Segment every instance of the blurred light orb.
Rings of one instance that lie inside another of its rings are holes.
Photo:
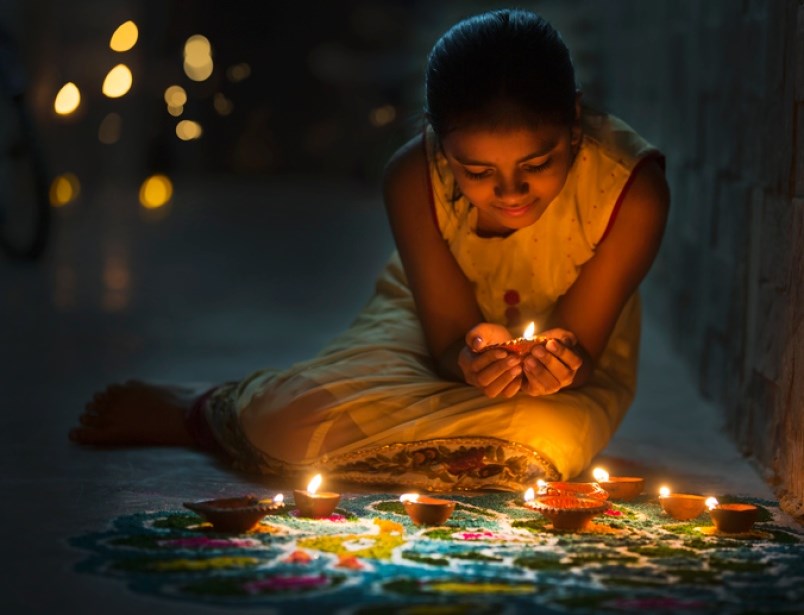
[[[229,80],[234,83],[244,80],[249,77],[251,73],[251,69],[249,63],[238,63],[240,64],[233,65],[227,68],[226,75]]]
[[[393,106],[389,104],[371,110],[369,116],[369,120],[372,125],[376,127],[380,127],[393,122],[396,117],[396,110]]]
[[[165,90],[164,99],[168,106],[179,107],[183,107],[187,101],[187,95],[185,89],[177,85],[172,85]]]
[[[72,173],[65,173],[54,178],[50,186],[49,197],[50,202],[53,207],[63,207],[76,199],[80,193],[80,183],[77,177]]]
[[[57,114],[62,115],[68,115],[75,111],[79,106],[81,98],[80,92],[77,86],[72,82],[68,82],[60,89],[56,96],[54,103],[54,109]]]
[[[119,139],[122,131],[122,117],[118,114],[113,112],[106,115],[99,126],[98,136],[99,142],[109,145],[116,143]]]
[[[230,114],[233,110],[233,105],[232,101],[227,98],[223,93],[217,92],[213,98],[213,104],[214,108],[218,114],[222,116],[226,116]]]
[[[139,196],[139,200],[142,206],[147,209],[157,209],[167,204],[172,197],[173,191],[172,183],[167,176],[160,174],[155,174],[145,179],[140,187]]]
[[[112,50],[118,52],[124,52],[129,50],[134,47],[138,39],[138,29],[136,25],[133,21],[129,20],[120,25],[115,31],[111,37],[109,45]]]
[[[124,64],[119,64],[111,69],[105,78],[103,83],[102,90],[103,94],[110,98],[119,98],[126,94],[131,88],[133,79],[130,69]]]
[[[192,140],[200,138],[203,132],[201,125],[197,122],[190,120],[181,120],[176,127],[176,134],[178,138],[184,141]]]
[[[193,81],[203,81],[210,77],[214,66],[212,58],[212,52],[210,43],[208,39],[202,35],[193,35],[186,40],[184,47],[184,59],[183,66],[185,74]]]
[[[168,112],[171,116],[176,117],[181,116],[184,110],[184,106],[178,106],[168,105],[167,110],[168,108]]]

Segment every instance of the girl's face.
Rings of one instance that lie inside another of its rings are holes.
[[[443,150],[462,194],[478,209],[477,231],[492,235],[505,235],[535,223],[563,188],[580,141],[580,131],[577,126],[542,124],[535,128],[488,129],[478,128],[453,130],[442,139]]]

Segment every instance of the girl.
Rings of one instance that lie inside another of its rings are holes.
[[[91,400],[70,437],[81,444],[152,443],[199,446],[226,456],[239,469],[278,474],[324,470],[329,478],[441,490],[493,488],[519,490],[539,479],[568,479],[580,473],[609,440],[634,396],[639,334],[638,288],[659,249],[669,203],[661,154],[618,119],[582,108],[569,53],[558,33],[537,14],[519,10],[496,10],[459,22],[439,39],[429,55],[426,76],[426,129],[394,154],[384,173],[384,197],[397,248],[376,285],[376,293],[351,327],[314,358],[283,371],[261,370],[238,382],[221,385],[196,398],[180,390],[135,382],[111,386]],[[518,336],[531,320],[546,341],[522,357],[493,346]]]

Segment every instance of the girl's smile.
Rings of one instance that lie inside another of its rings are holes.
[[[542,124],[535,128],[478,129],[457,129],[443,137],[443,149],[461,192],[478,210],[478,231],[493,235],[505,235],[536,222],[563,187],[573,160],[573,143],[580,139],[580,133],[568,126],[553,124]]]

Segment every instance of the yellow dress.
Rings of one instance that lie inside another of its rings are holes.
[[[427,350],[401,263],[395,252],[377,281],[376,293],[349,328],[313,358],[283,370],[260,370],[241,381],[220,386],[206,398],[201,411],[215,439],[240,469],[283,475],[321,471],[329,478],[430,490],[524,489],[540,478],[550,480],[576,476],[608,442],[634,397],[639,339],[639,303],[636,294],[627,302],[598,364],[585,387],[536,398],[521,393],[510,399],[489,399],[475,387],[438,378]],[[482,238],[475,233],[477,210],[455,191],[453,178],[429,131],[426,136],[435,214],[446,243],[476,290],[477,301],[487,321],[507,325],[515,333],[532,320],[540,330],[560,296],[572,285],[585,261],[592,257],[638,163],[659,153],[615,117],[584,112],[582,143],[562,191],[537,222],[504,238]]]

